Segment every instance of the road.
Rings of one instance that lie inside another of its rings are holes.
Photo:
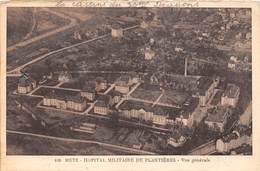
[[[107,35],[103,35],[89,40],[83,42],[77,43],[73,45],[66,47],[56,50],[50,52],[32,60],[12,70],[8,72],[7,71],[7,76],[12,76],[13,74],[16,75],[20,74],[21,76],[21,69],[25,68],[25,67],[41,60],[49,56],[68,49],[79,46],[83,44],[98,40],[104,38],[108,36],[110,34],[105,34]]]
[[[97,145],[114,150],[118,150],[129,153],[134,154],[152,155],[153,155],[157,154],[152,152],[141,150],[125,147],[118,145],[110,144],[96,141],[92,140],[82,140],[78,139],[66,138],[51,136],[39,134],[29,133],[30,132],[15,131],[11,130],[7,130],[5,131],[9,134],[13,134],[24,135],[30,136],[47,139],[52,140],[67,142],[73,142],[80,143],[93,144]]]
[[[67,26],[67,24],[62,27],[56,29],[41,35],[34,37],[31,39],[26,40],[13,45],[7,48],[7,52],[14,50],[19,47],[22,47],[45,38],[58,33],[66,30],[75,26],[77,23],[76,19],[70,17],[60,13],[54,11],[47,8],[43,8],[42,10],[44,10],[48,12],[63,18],[70,20],[70,22]]]
[[[104,34],[106,35],[99,36],[95,38],[90,39],[85,41],[68,46],[57,50],[52,51],[48,53],[38,57],[39,58],[36,58],[20,66],[8,72],[7,71],[7,76],[21,76],[21,70],[27,66],[44,59],[45,58],[51,55],[61,52],[65,50],[79,46],[83,44],[89,43],[94,41],[102,39],[109,36],[111,34]],[[123,29],[123,30],[127,30],[139,27],[139,25],[135,25],[135,26],[128,27]]]

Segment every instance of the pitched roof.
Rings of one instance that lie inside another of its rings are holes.
[[[95,103],[95,106],[100,107],[108,107],[110,105],[104,101],[100,100],[96,100],[98,101]]]
[[[224,97],[233,98],[234,98],[238,95],[239,91],[239,87],[234,84],[228,84],[226,89],[225,90],[223,94]]]
[[[230,109],[231,108],[223,107],[220,107],[213,109],[211,113],[208,114],[208,116],[205,121],[214,122],[222,123],[225,119],[227,115],[231,112]]]
[[[113,97],[122,95],[121,94],[121,93],[117,91],[113,90],[109,92],[108,95],[112,96]]]
[[[108,95],[99,95],[97,98],[97,103],[96,101],[95,106],[104,107],[108,107],[110,102],[110,96]]]
[[[25,74],[23,74],[20,78],[18,82],[19,87],[20,86],[24,86],[22,87],[28,86],[32,83],[36,81],[29,76]]]
[[[81,97],[79,93],[74,95],[70,95],[66,94],[53,90],[52,91],[48,93],[43,97],[45,98],[49,98],[61,100],[66,101],[71,101],[77,103],[82,103],[86,100],[82,97]]]
[[[198,85],[197,87],[200,95],[205,95],[205,92],[208,90],[211,85],[212,85],[213,81],[211,78],[207,77],[200,77],[197,83]]]
[[[123,86],[124,86],[128,85],[131,79],[131,76],[129,75],[124,75],[120,77],[119,77],[117,81],[116,80],[116,85]]]
[[[87,92],[89,92],[94,93],[95,91],[95,87],[96,87],[95,83],[87,82],[89,83],[87,83],[82,87],[82,91]]]
[[[150,111],[151,107],[151,104],[149,104],[137,101],[131,100],[127,100],[123,102],[119,107],[119,109],[124,110],[131,110],[133,109],[138,110],[143,109],[147,112]]]

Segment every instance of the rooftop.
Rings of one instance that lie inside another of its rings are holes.
[[[131,79],[131,76],[129,75],[123,75],[119,77],[116,82],[116,85],[125,86],[123,85],[128,85]]]
[[[95,106],[104,107],[108,107],[109,105],[110,100],[110,96],[108,95],[98,95],[96,104],[95,105]]]
[[[70,94],[64,94],[64,92],[62,91],[57,91],[53,89],[51,92],[48,93],[43,97],[48,98],[53,98],[66,101],[72,101],[77,103],[81,103],[85,101],[85,99],[84,98],[80,96],[79,92],[76,93],[74,92]]]
[[[82,87],[82,91],[94,93],[95,91],[95,87],[96,87],[95,83],[88,82]]]
[[[131,100],[127,100],[123,102],[119,107],[120,110],[145,110],[147,112],[151,112],[157,115],[162,115],[169,116],[171,118],[176,118],[177,115],[179,115],[180,109],[176,108],[163,106],[159,105],[154,105],[156,106],[152,107],[152,104],[142,102]]]
[[[223,94],[224,97],[233,98],[234,98],[238,95],[239,91],[239,87],[234,84],[228,84],[226,89],[225,90]]]
[[[112,96],[112,97],[116,96],[120,96],[122,94],[120,92],[116,91],[114,89],[111,91],[109,91],[108,95]]]
[[[222,123],[225,119],[227,115],[231,112],[229,108],[227,107],[220,107],[213,109],[208,115],[208,116],[205,121],[214,122]]]
[[[137,110],[144,109],[146,111],[150,111],[151,109],[152,104],[151,106],[151,104],[137,101],[131,100],[125,100],[119,107],[120,110],[130,110],[134,109]]]
[[[18,82],[18,85],[21,86],[27,86],[30,85],[33,81],[34,83],[34,79],[33,79],[29,76],[25,74],[21,76]]]
[[[209,88],[212,84],[213,82],[213,80],[211,78],[207,77],[200,77],[197,83],[198,85],[197,87],[200,94],[201,95],[205,95],[205,93]]]
[[[183,108],[181,109],[183,109],[183,113],[182,114],[184,118],[189,118],[190,113],[192,113],[197,107],[199,103],[199,98],[191,98],[186,102],[188,102],[186,106],[186,103]]]

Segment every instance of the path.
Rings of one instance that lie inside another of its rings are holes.
[[[21,70],[27,66],[34,63],[39,61],[49,56],[65,50],[79,46],[83,44],[91,42],[102,39],[109,36],[111,34],[104,34],[106,35],[99,36],[95,38],[90,39],[82,42],[71,45],[67,47],[66,47],[56,50],[50,52],[32,60],[8,72],[7,71],[7,76],[12,76],[14,74],[16,76],[21,76]],[[138,25],[134,25],[136,26],[132,26],[124,29],[122,30],[127,30],[132,29],[140,26]]]
[[[22,42],[20,42],[11,46],[7,48],[7,52],[14,50],[19,47],[22,47],[45,38],[58,33],[66,30],[75,26],[77,23],[76,19],[70,17],[60,13],[54,11],[47,8],[43,8],[42,10],[44,10],[48,12],[63,18],[70,20],[70,23],[63,26],[64,27],[58,28],[56,29],[41,35],[34,37],[31,39],[26,40]]]
[[[156,104],[158,104],[159,101],[164,94],[165,92],[163,89],[162,92],[160,96],[156,99],[152,105],[153,108]]]

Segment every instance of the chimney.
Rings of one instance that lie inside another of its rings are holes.
[[[187,67],[188,59],[189,58],[185,57],[185,73],[184,74],[186,78],[187,75]]]

